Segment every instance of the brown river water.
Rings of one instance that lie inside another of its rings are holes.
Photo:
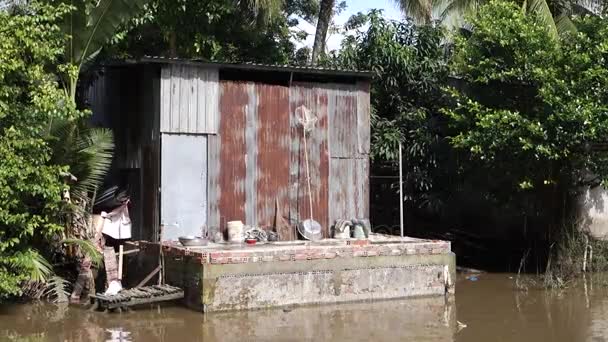
[[[444,297],[296,308],[292,310],[283,309],[203,315],[177,306],[147,307],[124,313],[94,313],[80,308],[42,304],[25,304],[0,307],[0,341],[188,341],[384,341],[520,341],[608,341],[608,275],[598,275],[570,285],[567,289],[558,291],[528,290],[516,290],[514,276],[510,274],[482,274],[472,281],[461,275],[457,283],[456,295],[447,301]]]

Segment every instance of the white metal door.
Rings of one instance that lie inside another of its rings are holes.
[[[201,236],[203,228],[206,224],[207,214],[207,140],[206,135],[167,134],[163,132],[161,140],[161,224],[163,226],[162,241],[175,240],[181,236]]]

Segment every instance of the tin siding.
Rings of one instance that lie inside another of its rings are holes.
[[[272,226],[275,212],[275,203],[277,199],[283,210],[281,214],[293,223],[310,217],[302,129],[298,119],[301,105],[307,107],[318,119],[316,126],[307,137],[313,202],[313,218],[323,225],[324,236],[328,236],[329,227],[336,218],[368,217],[368,156],[359,152],[366,142],[359,143],[360,137],[365,135],[365,130],[358,132],[357,128],[365,119],[365,106],[358,97],[362,91],[357,86],[308,83],[294,83],[291,87],[249,82],[220,81],[220,96],[219,135],[208,137],[209,177],[208,181],[209,215],[208,221],[212,231],[219,229],[224,231],[226,221],[242,219],[247,225]],[[295,235],[291,229],[280,234],[283,240],[296,239]],[[330,158],[330,152],[335,146],[342,157]],[[330,121],[340,135],[332,136],[334,132],[330,130]],[[358,115],[361,107],[363,116]],[[330,145],[332,140],[337,146]]]
[[[331,158],[354,158],[358,153],[358,133],[357,129],[358,125],[357,106],[358,106],[357,91],[353,86],[345,85],[334,85],[329,91],[330,134]]]
[[[160,104],[160,69],[155,66],[145,66],[143,73],[143,80],[144,94],[140,99],[144,119],[142,123],[143,132],[142,135],[142,158],[141,181],[142,202],[140,207],[142,211],[142,223],[140,239],[145,240],[158,241],[158,235],[160,220],[159,194],[160,182],[160,136],[159,132]]]
[[[220,118],[219,161],[218,166],[219,172],[217,190],[215,195],[217,200],[220,225],[220,229],[224,232],[226,222],[234,220],[245,220],[245,207],[246,195],[245,191],[246,169],[246,158],[247,152],[245,136],[246,118],[246,107],[250,101],[246,83],[228,82],[221,81],[220,86],[220,105],[221,111]]]
[[[217,126],[219,109],[218,98],[219,86],[217,69],[188,65],[176,65],[164,66],[161,72],[161,132],[168,133],[215,134],[218,130]]]
[[[132,235],[134,240],[149,240],[156,241],[159,223],[159,192],[160,180],[159,175],[160,155],[159,130],[160,96],[160,67],[147,65],[128,67],[105,67],[98,77],[94,79],[87,93],[87,100],[91,105],[92,113],[91,122],[92,126],[111,128],[114,134],[115,148],[112,168],[108,175],[112,182],[121,183],[123,178],[129,183],[128,192],[131,202],[129,208],[133,226]]]
[[[329,181],[330,186],[329,205],[330,225],[338,219],[369,218],[369,164],[370,128],[369,82],[361,82],[354,86],[344,85],[334,85],[329,92],[329,98],[330,128],[329,132],[331,144],[330,174]]]
[[[256,206],[257,224],[265,227],[272,226],[275,213],[275,201],[278,201],[283,210],[280,214],[288,218],[289,197],[290,133],[289,88],[284,86],[264,84],[256,84],[256,93],[258,105],[257,112],[256,133],[258,150],[257,159],[257,175],[255,191],[258,197],[258,202],[252,204]],[[292,230],[279,232],[283,238],[291,238]]]
[[[328,200],[329,160],[328,133],[328,91],[324,84],[306,83],[294,83],[290,89],[290,109],[291,117],[290,121],[291,133],[290,195],[290,218],[293,223],[310,218],[310,207],[308,197],[304,148],[303,131],[298,119],[300,115],[299,107],[304,106],[310,110],[318,119],[315,127],[307,137],[307,145],[309,156],[311,191],[312,195],[313,217],[323,228],[323,236],[328,237],[329,225]]]
[[[207,223],[207,141],[206,135],[192,135],[163,133],[161,142],[162,146],[161,181],[161,221],[163,225],[162,241],[175,240],[181,236],[200,236]]]
[[[330,163],[331,167],[331,183],[329,207],[330,217],[332,224],[338,219],[369,218],[369,187],[368,183],[369,175],[369,159],[354,159],[332,158]]]
[[[357,82],[357,123],[358,153],[364,158],[369,157],[371,140],[371,125],[370,118],[371,120],[370,112],[370,82]]]
[[[258,151],[257,136],[258,124],[257,126],[258,104],[255,83],[246,83],[245,88],[247,95],[247,103],[245,106],[245,129],[246,161],[245,166],[246,170],[245,185],[245,192],[246,196],[245,207],[245,223],[251,225],[258,225],[257,220],[256,205],[258,198],[256,189],[258,172],[257,163]]]
[[[220,160],[221,140],[220,135],[208,135],[208,181],[208,225],[209,233],[213,236],[216,232],[221,230],[219,198],[220,190]]]

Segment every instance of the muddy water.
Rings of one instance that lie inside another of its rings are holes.
[[[17,305],[0,308],[0,341],[207,341],[387,341],[518,341],[608,341],[608,276],[601,276],[576,284],[563,291],[515,290],[511,274],[481,274],[476,281],[460,277],[455,298],[447,301],[443,298],[425,298],[385,302],[363,303],[278,310],[204,315],[177,307],[154,307],[121,314],[92,313],[78,308],[49,305]]]

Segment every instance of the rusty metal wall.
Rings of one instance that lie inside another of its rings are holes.
[[[369,160],[370,138],[370,112],[369,83],[361,82],[354,85],[335,85],[328,89],[329,97],[329,111],[330,121],[329,132],[331,145],[330,150],[329,201],[329,220],[331,225],[338,219],[369,218]]]
[[[245,221],[245,208],[246,150],[245,141],[246,107],[249,102],[246,84],[233,82],[222,82],[220,84],[220,95],[219,134],[217,138],[209,140],[208,151],[209,155],[208,162],[209,171],[208,191],[209,213],[208,217],[209,227],[212,232],[218,229],[223,230],[227,221],[238,220]]]
[[[291,123],[289,101],[289,88],[282,86],[263,84],[257,83],[255,89],[257,97],[256,140],[257,150],[255,180],[255,191],[258,199],[254,206],[257,222],[263,226],[272,226],[275,214],[275,202],[278,202],[282,211],[280,215],[289,218],[289,191],[290,179],[289,175]],[[286,238],[287,232],[279,232]]]
[[[307,108],[318,120],[313,131],[307,134],[307,144],[310,172],[312,200],[312,217],[322,224],[325,237],[329,235],[329,228],[336,218],[367,217],[369,211],[368,196],[368,173],[369,129],[361,126],[369,123],[369,98],[368,89],[361,85],[326,84],[318,83],[293,83],[291,87],[271,84],[222,80],[220,84],[220,97],[219,134],[208,138],[208,162],[209,168],[208,191],[209,214],[208,221],[211,231],[223,230],[227,221],[242,220],[246,224],[266,227],[272,225],[275,214],[275,204],[278,200],[282,216],[294,223],[310,217],[304,148],[303,130],[299,120],[303,107]],[[281,238],[287,240],[296,238],[293,232],[284,232]]]
[[[174,64],[163,66],[161,73],[161,118],[160,131],[166,133],[217,134],[218,98],[219,87],[218,82],[218,69],[191,65],[182,65]]]
[[[329,178],[328,93],[325,85],[312,83],[293,83],[290,89],[290,125],[291,129],[290,178],[290,219],[296,222],[310,218],[311,214],[308,191],[303,130],[299,120],[302,115],[302,107],[308,109],[317,119],[315,127],[306,137],[310,175],[312,202],[312,218],[322,225],[324,237],[328,237],[329,228],[328,203],[328,182]]]

